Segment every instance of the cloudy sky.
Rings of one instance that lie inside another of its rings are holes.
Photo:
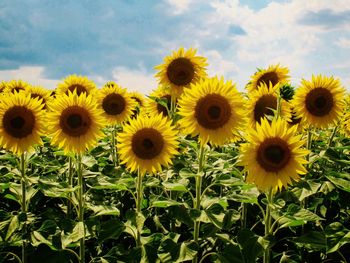
[[[0,80],[22,79],[36,85],[42,85],[48,88],[54,88],[59,80],[70,74],[86,75],[100,86],[110,79],[131,90],[136,90],[146,93],[157,87],[154,66],[162,63],[163,57],[182,46],[186,48],[193,47],[198,48],[198,54],[208,58],[208,71],[210,75],[221,75],[236,82],[241,91],[257,67],[263,68],[271,64],[279,63],[290,68],[293,85],[298,85],[301,78],[310,78],[312,73],[319,74],[333,75],[340,78],[344,86],[350,91],[350,0],[277,0],[273,1],[261,0],[117,0],[0,0]]]

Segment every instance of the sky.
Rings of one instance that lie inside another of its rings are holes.
[[[273,1],[261,0],[64,0],[0,0],[0,80],[20,79],[52,89],[69,74],[86,75],[100,87],[105,83],[112,80],[131,91],[139,91],[147,95],[158,86],[154,67],[162,63],[164,57],[181,47],[197,49],[197,54],[208,59],[208,74],[222,76],[236,83],[239,90],[243,90],[245,85],[257,68],[266,68],[270,65],[279,63],[289,68],[292,85],[298,86],[302,78],[311,79],[312,74],[323,74],[339,78],[345,87],[350,91],[350,0],[277,0]]]

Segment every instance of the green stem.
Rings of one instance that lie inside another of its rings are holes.
[[[20,157],[20,163],[21,181],[22,199],[21,208],[22,212],[26,217],[27,211],[26,190],[27,182],[25,170],[26,165],[25,162],[25,156],[23,152]],[[23,235],[22,248],[22,263],[26,263],[27,261],[27,256],[26,252],[27,244],[27,227],[26,222],[24,222],[22,231]]]
[[[310,152],[311,151],[312,141],[312,137],[311,128],[308,128],[307,133],[307,148]],[[308,153],[308,156],[307,154],[306,158],[309,163],[310,157],[310,153]],[[308,166],[309,168],[309,164],[307,164]]]
[[[265,222],[265,239],[270,234],[271,230],[272,217],[271,216],[271,205],[273,197],[273,192],[271,187],[269,191],[266,195],[267,199],[266,211],[264,220]],[[267,246],[264,252],[263,262],[265,263],[269,263],[270,261],[270,248],[271,247]]]
[[[195,176],[196,182],[195,180],[196,186],[195,184],[196,193],[196,197],[194,207],[195,209],[200,210],[201,198],[202,177],[202,174],[204,162],[204,146],[201,145],[199,150],[198,165],[198,173],[196,177]],[[197,218],[194,223],[194,241],[198,244],[200,226],[200,222]],[[197,255],[194,257],[193,262],[196,263],[198,262],[198,252]]]
[[[111,134],[112,138],[111,137],[112,141],[112,158],[114,167],[116,167],[118,165],[117,150],[117,143],[116,139],[117,141],[116,135],[117,137],[117,127],[115,126],[113,126],[112,131],[112,136]]]
[[[80,224],[80,221],[83,225],[83,236],[80,240],[80,247],[79,251],[80,263],[85,263],[85,234],[84,213],[84,195],[83,180],[81,155],[77,155],[77,165],[78,185],[78,219]]]
[[[277,103],[276,116],[275,116],[277,120],[281,115],[281,102],[282,98],[281,97],[280,92],[278,92],[277,101]]]
[[[333,129],[332,133],[329,139],[328,143],[327,147],[328,146],[327,148],[330,148],[333,140],[337,131],[339,125],[336,125]]]
[[[136,192],[137,190],[136,208],[137,216],[139,216],[141,212],[141,208],[142,194],[143,196],[142,189],[142,176],[139,170],[138,169],[137,181]],[[137,237],[136,244],[137,242],[137,247],[140,247],[141,245],[141,230],[139,226],[137,224]]]
[[[73,170],[72,157],[68,157],[69,162],[68,167],[68,183],[69,187],[73,187]],[[68,217],[71,217],[72,211],[72,193],[69,193],[69,197],[67,205],[67,213]]]

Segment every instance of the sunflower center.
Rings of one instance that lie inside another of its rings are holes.
[[[156,157],[161,153],[164,146],[164,141],[163,137],[160,132],[155,129],[151,128],[144,128],[140,130],[139,130],[133,135],[132,140],[132,149],[135,154],[138,158],[143,159],[149,160],[154,158]]]
[[[166,72],[169,80],[176,85],[180,86],[184,86],[190,83],[192,80],[194,76],[194,67],[190,60],[186,58],[177,58],[172,61],[169,65]]]
[[[302,119],[303,118],[298,118],[295,112],[293,110],[291,116],[291,121],[287,123],[290,123],[291,125],[295,125],[300,123]]]
[[[258,87],[263,83],[264,83],[268,86],[270,81],[274,87],[278,82],[279,80],[277,73],[275,72],[267,72],[260,77],[257,82],[257,87]]]
[[[291,152],[288,145],[286,141],[285,141],[280,138],[276,137],[274,138],[269,138],[262,142],[259,147],[257,153],[257,161],[264,170],[268,172],[277,172],[284,168],[288,163],[291,157]]]
[[[277,98],[274,96],[270,94],[266,94],[268,95],[263,95],[263,96],[259,98],[255,105],[254,110],[254,118],[256,122],[260,123],[262,118],[266,116],[265,115],[273,116],[274,115],[273,110],[275,110],[277,107]]]
[[[120,114],[124,111],[126,104],[126,102],[123,96],[122,96],[119,94],[113,93],[108,95],[103,99],[102,106],[105,112],[109,115],[116,115]]]
[[[334,103],[332,94],[328,89],[320,87],[321,88],[316,88],[312,90],[307,94],[305,102],[307,110],[313,115],[320,117],[324,116],[328,114],[329,114],[333,107]]]
[[[216,94],[209,94],[204,97],[198,100],[195,109],[195,117],[200,125],[205,128],[214,130],[219,128],[225,125],[229,120],[231,116],[231,107],[226,98],[220,95]]]
[[[87,93],[87,92],[86,88],[82,85],[78,84],[74,84],[70,86],[69,86],[66,93],[68,96],[68,93],[69,91],[73,93],[75,90],[78,96],[82,93],[84,92]]]
[[[92,123],[91,120],[89,112],[85,109],[79,106],[71,106],[62,111],[60,118],[60,126],[63,132],[70,136],[74,137],[78,137],[86,134],[91,126]]]
[[[158,113],[160,113],[164,116],[168,116],[168,113],[167,108],[159,103],[157,103],[157,109]],[[170,109],[171,105],[171,97],[170,95],[167,95],[163,96],[159,99],[166,99],[166,101],[168,109]]]
[[[3,117],[3,125],[4,129],[7,133],[13,137],[20,139],[25,137],[31,134],[34,128],[35,124],[35,117],[32,111],[23,106],[14,106],[6,111]]]

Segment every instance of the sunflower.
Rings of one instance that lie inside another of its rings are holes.
[[[341,132],[347,136],[350,137],[350,112],[347,112],[344,117],[344,121],[340,122],[342,123]]]
[[[70,75],[63,80],[63,82],[58,84],[55,95],[58,97],[64,94],[68,95],[69,90],[71,93],[75,90],[78,96],[82,94],[82,93],[86,93],[88,95],[93,93],[96,89],[94,82],[93,82],[86,77],[74,75]]]
[[[164,58],[164,63],[155,67],[158,72],[155,76],[159,79],[160,84],[169,87],[170,94],[174,100],[182,94],[184,88],[189,86],[197,82],[202,78],[207,76],[206,69],[205,67],[208,65],[205,58],[200,56],[196,56],[197,49],[190,48],[186,51],[181,47],[178,51],[174,51],[171,55]]]
[[[50,91],[42,87],[38,86],[32,86],[28,89],[27,93],[28,92],[32,98],[38,98],[41,102],[43,105],[43,109],[46,109],[46,106],[49,101],[53,99],[50,95]]]
[[[169,112],[167,111],[171,110],[171,96],[169,92],[165,89],[163,87],[159,87],[159,88],[153,91],[150,95],[146,103],[146,112],[150,115],[162,114],[165,117],[169,116]]]
[[[12,80],[8,82],[7,82],[5,87],[4,92],[10,93],[21,92],[27,92],[30,87],[30,86],[27,82],[20,80]]]
[[[0,104],[0,145],[6,149],[11,151],[14,153],[19,155],[25,152],[32,150],[34,145],[42,143],[40,136],[44,133],[44,115],[42,109],[42,105],[38,99],[33,99],[25,95],[25,92],[15,92],[15,94],[9,94],[2,97],[2,101]]]
[[[126,164],[127,169],[133,172],[138,170],[143,175],[146,173],[156,173],[162,170],[162,166],[169,166],[172,162],[171,158],[178,153],[177,149],[178,143],[176,139],[177,134],[171,124],[171,121],[159,114],[149,117],[139,117],[130,121],[131,122],[123,127],[123,132],[118,135],[118,150],[120,154],[121,163]]]
[[[261,124],[257,124],[256,129],[251,129],[247,135],[247,142],[241,145],[238,164],[244,166],[247,173],[247,182],[254,183],[260,190],[265,191],[272,189],[275,191],[290,184],[292,180],[299,181],[299,175],[307,172],[303,165],[307,163],[304,157],[308,154],[308,150],[302,148],[305,142],[301,140],[301,135],[296,135],[296,126],[289,128],[286,122],[280,118],[272,120],[270,123],[265,117],[261,122]]]
[[[277,92],[278,86],[274,86],[270,83],[268,87],[264,82],[258,88],[258,89],[254,91],[249,94],[249,99],[247,105],[247,115],[249,118],[250,126],[254,128],[256,123],[260,123],[261,119],[267,116],[271,119],[274,115],[274,111],[277,110],[277,102],[278,104]],[[290,108],[289,104],[285,101],[281,99],[281,116],[288,121],[292,121],[290,119],[291,112],[290,114]]]
[[[303,79],[300,87],[297,89],[292,103],[296,112],[297,116],[303,117],[305,124],[320,128],[325,128],[337,122],[343,112],[345,105],[343,99],[345,96],[345,91],[339,80],[332,77],[328,77],[320,75],[316,76],[313,75],[311,81]]]
[[[199,135],[199,142],[203,145],[209,142],[214,145],[222,145],[229,141],[235,141],[240,138],[239,129],[244,126],[245,122],[244,109],[245,103],[243,98],[237,90],[234,84],[230,81],[224,82],[223,78],[219,79],[216,77],[205,79],[200,80],[197,84],[192,85],[190,89],[186,89],[179,101],[179,115],[183,117],[178,121],[184,132],[194,136]]]
[[[144,95],[139,92],[135,91],[134,92],[130,92],[129,94],[132,99],[136,101],[139,108],[140,108],[144,107],[146,103],[146,99]]]
[[[136,107],[136,103],[130,96],[125,89],[121,88],[116,84],[110,85],[112,84],[108,83],[99,91],[98,96],[98,102],[99,108],[103,110],[103,115],[108,123],[111,125],[120,124],[128,120],[132,116],[133,111]]]
[[[78,96],[75,90],[72,94],[70,91],[68,95],[63,94],[58,98],[51,102],[48,106],[50,110],[47,115],[48,121],[48,128],[52,136],[51,143],[63,149],[65,153],[71,152],[79,154],[91,148],[96,144],[98,139],[104,135],[101,130],[105,125],[105,123],[102,110],[98,109],[98,105],[91,95],[86,95],[86,93],[82,93]]]
[[[3,93],[5,90],[7,83],[8,82],[2,81],[0,83],[0,93]]]
[[[289,78],[290,78],[289,73],[289,69],[286,67],[281,67],[280,64],[276,64],[278,65],[271,65],[266,69],[259,69],[255,74],[251,76],[251,81],[247,84],[246,89],[247,89],[249,93],[257,89],[262,83],[265,83],[268,87],[269,85],[270,81],[273,87],[280,83],[282,84],[288,82]]]

